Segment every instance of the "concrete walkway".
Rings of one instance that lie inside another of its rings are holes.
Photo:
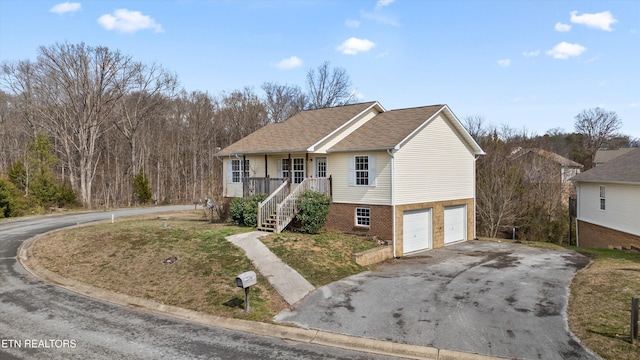
[[[293,305],[303,298],[316,288],[296,271],[284,263],[261,242],[258,238],[271,234],[268,232],[256,231],[251,232],[233,235],[226,238],[230,242],[244,250],[247,256],[255,265],[263,276],[266,277],[271,284],[285,300],[288,304]]]

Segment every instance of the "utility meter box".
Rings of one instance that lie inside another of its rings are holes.
[[[257,277],[255,272],[253,271],[248,271],[241,274],[236,277],[236,284],[238,287],[245,288],[245,289],[257,283]]]

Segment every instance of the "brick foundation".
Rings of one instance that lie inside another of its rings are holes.
[[[392,225],[393,209],[391,206],[377,205],[369,205],[342,203],[331,203],[327,221],[325,228],[330,231],[335,231],[373,236],[377,236],[382,240],[392,241],[393,237]],[[367,227],[356,226],[356,217],[355,212],[357,207],[363,207],[370,208],[371,226]]]
[[[631,246],[640,247],[640,236],[635,235],[619,231],[594,224],[578,220],[578,242],[580,247],[600,248],[617,247],[623,247],[628,248]]]

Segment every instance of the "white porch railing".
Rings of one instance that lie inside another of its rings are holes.
[[[278,204],[282,202],[289,194],[290,184],[288,179],[283,183],[272,193],[263,201],[258,203],[258,210],[257,225],[258,229],[263,230],[273,230],[274,228],[269,227],[267,223],[267,219],[276,214]]]
[[[298,212],[297,205],[297,199],[299,195],[308,190],[319,192],[324,194],[330,196],[331,185],[329,178],[305,178],[292,192],[277,205],[275,217],[275,232],[280,233],[295,217]]]

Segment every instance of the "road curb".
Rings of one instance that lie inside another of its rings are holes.
[[[440,349],[433,347],[414,345],[328,332],[326,331],[300,328],[289,326],[251,321],[239,319],[226,318],[163,304],[150,300],[131,296],[102,289],[61,276],[43,267],[33,255],[33,246],[41,237],[63,229],[58,229],[32,237],[21,244],[18,250],[17,259],[27,272],[37,278],[81,295],[101,300],[122,306],[204,325],[217,327],[259,335],[294,341],[358,351],[381,355],[401,357],[411,359],[456,360],[499,360],[504,358]]]

